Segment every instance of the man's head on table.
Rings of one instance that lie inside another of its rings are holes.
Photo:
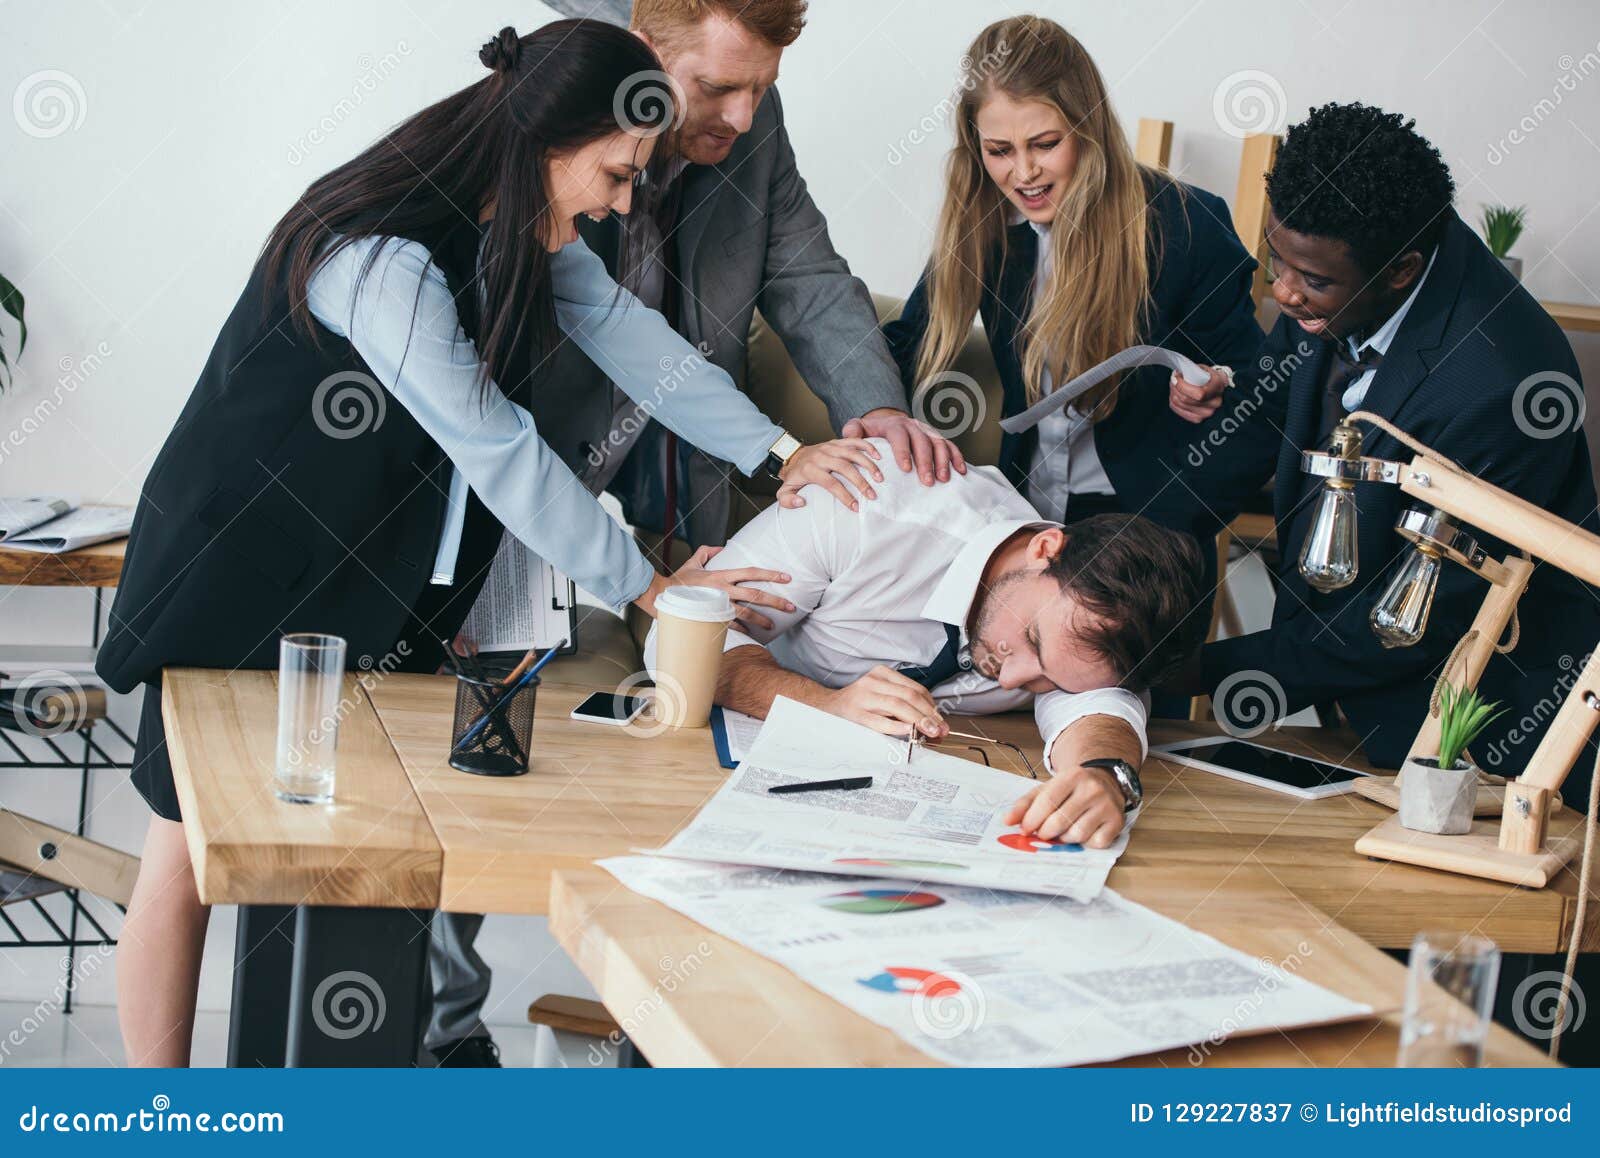
[[[1041,694],[1058,689],[1069,693],[1116,686],[1140,693],[1171,675],[1200,641],[1208,621],[1197,610],[1202,600],[1200,555],[1192,539],[1136,515],[1106,514],[1065,526],[1026,527],[1008,538],[992,553],[970,615],[973,667],[1002,686]]]

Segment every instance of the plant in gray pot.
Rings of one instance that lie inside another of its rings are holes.
[[[1485,703],[1474,690],[1462,690],[1446,683],[1441,690],[1439,707],[1440,733],[1437,757],[1412,757],[1404,763],[1401,776],[1400,824],[1407,829],[1435,834],[1456,835],[1471,831],[1480,772],[1465,756],[1465,749],[1500,712],[1495,711],[1497,703]]]
[[[1522,259],[1510,256],[1510,251],[1523,233],[1526,222],[1527,210],[1525,206],[1514,207],[1492,205],[1484,207],[1482,221],[1485,243],[1511,274],[1520,281],[1522,273]]]
[[[0,274],[0,310],[14,319],[19,327],[19,331],[16,349],[13,359],[20,357],[26,342],[27,332],[24,316],[24,298],[20,291],[4,276]],[[13,371],[6,354],[3,342],[0,342],[0,391],[3,391]]]

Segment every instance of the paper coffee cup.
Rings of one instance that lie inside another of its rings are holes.
[[[656,599],[657,636],[656,643],[656,665],[650,672],[656,683],[655,712],[658,722],[676,728],[699,728],[708,724],[729,622],[735,617],[735,606],[725,593],[717,589],[692,586],[672,586]]]

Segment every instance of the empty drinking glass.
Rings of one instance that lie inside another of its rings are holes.
[[[279,798],[293,803],[329,803],[333,798],[336,765],[335,758],[347,641],[337,636],[305,633],[284,636],[280,645],[278,730],[275,769],[275,791]]]
[[[1421,931],[1416,935],[1411,950],[1398,1066],[1406,1067],[1481,1068],[1500,967],[1500,952],[1492,940],[1471,934]]]

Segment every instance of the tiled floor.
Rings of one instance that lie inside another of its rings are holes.
[[[123,1065],[123,1054],[114,1006],[80,1005],[69,1015],[57,1010],[36,1018],[38,1008],[21,1002],[0,1002],[0,1025],[16,1027],[22,1043],[16,1046],[7,1035],[0,1035],[0,1067],[91,1067]],[[494,1036],[501,1050],[503,1064],[509,1067],[560,1064],[583,1067],[587,1053],[587,1039],[575,1039],[563,1034],[556,1044],[560,1061],[550,1047],[549,1038],[541,1049],[538,1028],[530,1025],[493,1027]],[[227,1014],[207,1011],[197,1018],[192,1064],[207,1067],[222,1066],[226,1060]]]

